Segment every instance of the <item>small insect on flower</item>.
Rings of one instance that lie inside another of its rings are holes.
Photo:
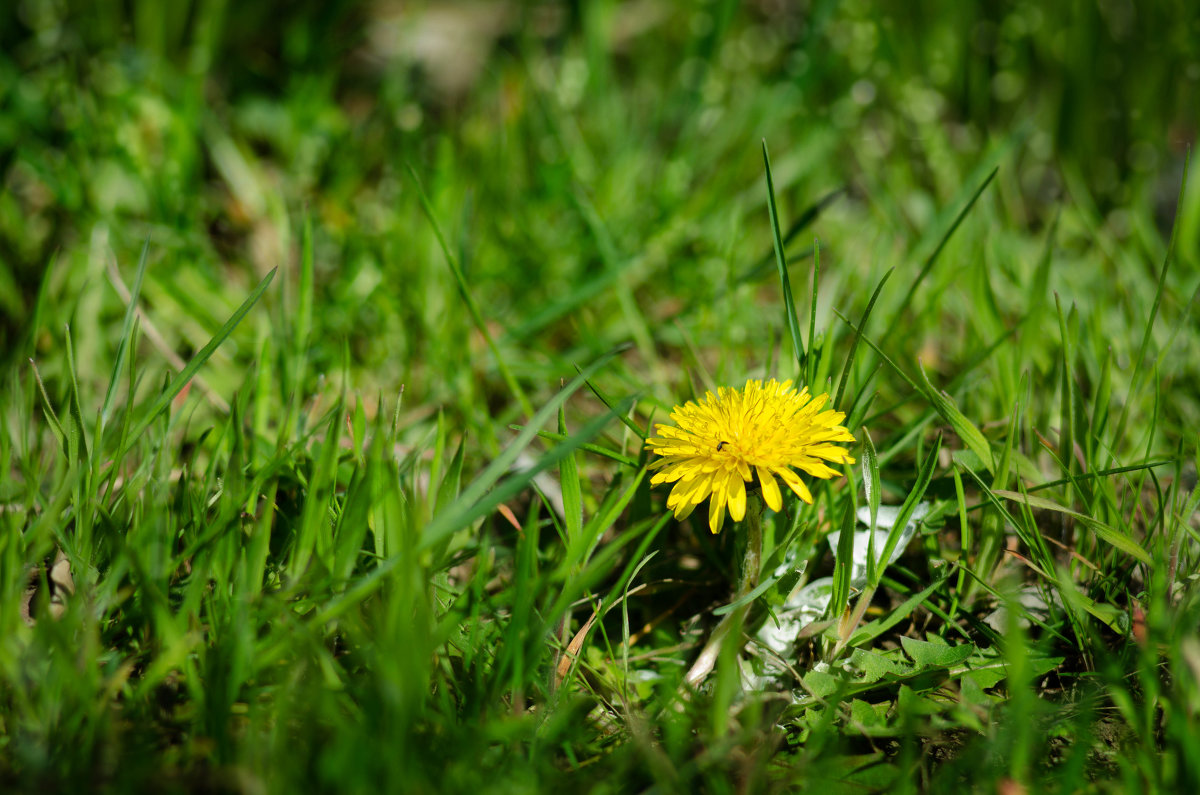
[[[647,440],[646,448],[660,456],[649,467],[661,470],[652,477],[651,484],[675,483],[666,504],[681,521],[709,496],[709,526],[714,535],[722,529],[726,508],[735,522],[743,520],[746,508],[746,483],[757,477],[766,505],[778,512],[783,506],[776,475],[805,502],[812,503],[813,496],[793,468],[819,478],[832,478],[839,473],[825,463],[855,463],[839,443],[853,443],[856,439],[841,424],[846,414],[829,409],[823,410],[829,395],[811,396],[806,387],[797,392],[791,380],[763,382],[751,379],[742,390],[720,387],[716,396],[709,391],[702,400],[675,407],[670,416],[676,425],[656,425],[656,435]]]

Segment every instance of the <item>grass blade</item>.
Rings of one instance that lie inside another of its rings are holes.
[[[909,306],[918,288],[936,263],[944,247],[964,220],[982,194],[998,173],[999,168],[995,167],[988,175],[970,198],[956,217],[924,264],[914,280],[910,283],[909,287],[884,335],[884,339],[890,338],[894,332],[905,308]]]
[[[882,553],[879,559],[882,563],[876,570],[877,579],[869,582],[870,587],[877,588],[887,564],[890,560],[901,537],[911,517],[925,495],[937,466],[942,439],[939,435],[918,472],[917,482],[906,498],[890,530]]]
[[[864,329],[882,289],[895,269],[893,268],[887,271],[877,285],[866,307],[858,325],[854,329],[854,335],[840,378],[839,384],[834,401],[832,405],[836,407],[841,405],[849,376]]]
[[[222,343],[227,339],[262,296],[275,276],[277,269],[272,269],[243,303],[209,341],[188,363],[181,372],[172,379],[149,410],[127,435],[130,440],[121,452],[122,456],[137,441],[151,424],[169,407],[171,402],[186,386]]]
[[[988,471],[995,473],[995,465],[990,446],[983,434],[957,407],[951,399],[933,386],[922,366],[918,368],[923,387],[923,391],[939,414],[949,423],[959,437],[970,450],[975,453]]]
[[[107,425],[119,383],[123,380],[121,376],[125,359],[128,353],[142,285],[147,267],[150,239],[149,234],[144,242],[122,325],[122,329],[112,373],[102,407],[100,416],[101,428]]]
[[[785,319],[791,336],[797,367],[803,367],[805,355],[803,343],[800,336],[798,320],[787,265],[783,240],[781,233],[769,156],[765,138],[762,142],[762,150],[767,181],[768,205],[772,229],[775,255],[785,307]]]
[[[1086,515],[1074,511],[1048,499],[1001,489],[990,490],[996,496],[1019,502],[1030,507],[1057,512],[1070,516],[1088,527],[1102,540],[1121,551],[1148,565],[1153,562],[1151,557],[1136,541],[1113,528]]]
[[[451,251],[438,222],[432,206],[414,167],[409,163],[408,172],[417,190],[422,209],[431,226],[456,283],[460,294],[469,311],[476,328],[483,337],[509,390],[520,404],[526,416],[532,416],[534,412],[531,404],[520,384],[516,381],[489,330],[477,303],[471,293],[468,284],[457,259]]]
[[[808,339],[809,350],[805,362],[805,384],[813,388],[818,358],[815,352],[816,328],[816,318],[818,302],[820,271],[820,251],[819,240],[814,237],[813,254],[813,266]]]
[[[863,472],[864,488],[870,513],[867,562],[867,582],[877,583],[875,547],[875,531],[880,503],[880,474],[877,453],[866,426],[861,429],[863,446]]]

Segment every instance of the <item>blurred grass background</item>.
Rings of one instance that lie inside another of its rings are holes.
[[[911,5],[902,13],[866,3],[435,4],[294,3],[230,9],[223,3],[18,2],[3,11],[4,88],[0,156],[6,186],[0,224],[4,349],[15,353],[43,276],[58,257],[57,282],[80,283],[106,248],[130,263],[149,233],[156,258],[189,264],[149,283],[198,323],[211,322],[231,300],[219,286],[295,261],[298,220],[307,207],[318,235],[319,334],[348,339],[354,360],[387,383],[472,389],[465,339],[445,339],[446,283],[404,169],[417,166],[493,322],[556,353],[579,343],[566,317],[579,307],[597,317],[619,315],[611,295],[568,300],[568,288],[635,256],[648,260],[620,279],[651,305],[685,283],[727,281],[730,262],[750,263],[764,248],[756,141],[765,137],[780,157],[784,199],[796,212],[835,189],[849,188],[822,229],[847,265],[830,271],[867,279],[883,251],[924,231],[984,163],[1002,164],[996,206],[1010,228],[1034,232],[1075,204],[1104,235],[1156,255],[1171,221],[1186,148],[1196,137],[1199,14],[1188,3],[1156,3],[1140,11],[1125,3]],[[1180,251],[1195,251],[1200,218],[1182,218]],[[600,242],[589,216],[600,216],[611,240]],[[111,315],[118,302],[93,296],[97,311]],[[722,306],[720,320],[738,326],[738,311]],[[430,377],[404,371],[421,359]]]
[[[1144,541],[1192,531],[1200,362],[1194,303],[1200,283],[1200,185],[1180,183],[1200,122],[1200,9],[1193,3],[712,2],[294,2],[15,0],[0,11],[0,292],[6,594],[20,593],[25,567],[63,546],[89,605],[5,642],[1,777],[21,787],[81,785],[284,791],[290,788],[535,789],[601,769],[596,789],[751,789],[849,779],[872,752],[888,759],[859,785],[1032,782],[1031,740],[1012,726],[1051,713],[1090,728],[1094,710],[1122,715],[1111,746],[1142,750],[1057,765],[1063,790],[1094,778],[1167,789],[1196,781],[1186,726],[1195,709],[1195,677],[1140,680],[1127,706],[1118,683],[1159,663],[1147,646],[1118,647],[1105,700],[1055,711],[1013,698],[1014,720],[952,721],[1014,751],[998,764],[979,745],[918,743],[921,708],[903,711],[897,751],[825,728],[776,733],[770,709],[733,731],[702,704],[673,715],[674,679],[635,688],[620,661],[621,616],[606,619],[611,640],[579,694],[548,688],[546,632],[582,622],[559,602],[583,570],[582,589],[625,585],[638,564],[658,595],[633,610],[633,627],[668,619],[624,652],[685,660],[685,619],[725,600],[731,540],[644,524],[662,511],[642,483],[610,532],[661,553],[650,563],[617,546],[608,559],[565,556],[528,493],[499,513],[460,518],[450,548],[406,547],[491,460],[580,367],[622,344],[633,345],[596,377],[608,396],[634,398],[638,426],[707,387],[793,370],[771,241],[760,141],[768,142],[801,320],[812,288],[812,244],[819,236],[821,273],[812,354],[834,386],[857,323],[876,284],[893,267],[866,335],[908,374],[921,365],[1000,450],[1011,444],[1046,481],[1167,458],[1175,468],[1154,512],[1141,506],[1143,480],[1060,499]],[[928,402],[866,346],[852,365],[847,405],[879,447],[887,502],[903,500],[940,424]],[[1132,614],[1136,594],[1181,673],[1196,660],[1170,584],[1098,552],[1099,574],[1080,575],[1090,597]],[[598,438],[629,461],[580,457],[581,510],[593,517],[634,480],[640,440],[614,423]],[[160,388],[211,340],[252,290],[277,267],[271,286],[166,415],[154,413]],[[82,429],[91,452],[56,443],[30,359],[57,414]],[[140,337],[130,335],[125,304],[147,239]],[[566,407],[560,433],[604,416],[604,406],[580,393]],[[798,555],[819,567],[827,518],[812,510]],[[1090,661],[1112,638],[1069,633],[1070,611],[1050,621]],[[380,559],[392,561],[385,599],[358,593]],[[924,558],[956,560],[960,536],[925,537]],[[943,248],[938,244],[994,168],[997,174]],[[953,505],[952,466],[944,464],[933,489]],[[621,732],[595,721],[597,701],[625,719]],[[119,345],[132,338],[131,373],[120,371]],[[342,604],[331,624],[297,621]],[[1104,667],[1070,660],[1064,678]],[[116,413],[93,425],[110,391]],[[542,527],[541,545],[511,527]],[[1158,700],[1180,701],[1179,724]],[[322,542],[325,515],[340,530]],[[830,512],[850,497],[831,489]]]

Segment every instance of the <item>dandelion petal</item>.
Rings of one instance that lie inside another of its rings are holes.
[[[728,477],[727,487],[728,491],[728,505],[731,518],[735,521],[742,521],[745,515],[746,505],[746,496],[745,483],[739,474],[731,473]]]
[[[756,471],[766,505],[773,511],[777,512],[782,509],[782,502],[781,493],[778,485],[768,469],[758,465]]]

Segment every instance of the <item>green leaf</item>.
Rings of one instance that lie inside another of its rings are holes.
[[[916,715],[935,715],[941,712],[944,708],[943,704],[919,692],[928,689],[923,687],[916,689],[905,684],[899,686],[896,702],[897,710],[901,715],[909,717]]]
[[[70,377],[68,399],[68,422],[66,426],[69,442],[69,455],[72,465],[84,465],[88,460],[88,447],[79,394],[77,371],[71,334],[68,326],[65,336],[68,373]],[[98,445],[100,440],[95,440]]]
[[[855,649],[850,656],[850,664],[862,674],[858,681],[862,683],[870,683],[878,681],[888,675],[902,675],[912,673],[908,666],[899,663],[891,657],[879,652],[863,649]]]
[[[416,551],[430,549],[444,538],[491,511],[495,506],[527,486],[532,477],[598,434],[619,411],[627,411],[632,402],[630,398],[615,407],[618,411],[594,419],[573,437],[539,459],[533,468],[525,470],[492,490],[493,485],[506,473],[535,435],[535,429],[556,413],[558,408],[591,376],[615,356],[618,351],[611,351],[594,362],[560,390],[532,419],[531,424],[519,433],[517,437],[467,488],[446,510],[440,512],[424,530]],[[381,587],[387,576],[398,567],[402,558],[394,557],[383,561],[373,570],[362,577],[342,594],[328,602],[312,620],[322,622],[337,616]],[[615,554],[634,534],[626,533],[615,543],[610,544],[593,562],[589,570],[581,574],[560,595],[555,609],[561,609],[560,602],[567,604],[576,597],[579,589],[588,585],[594,579],[589,575],[600,562]],[[664,514],[656,526],[660,528],[671,514]]]
[[[604,533],[614,524],[633,498],[645,477],[647,470],[642,467],[627,486],[618,489],[619,482],[615,481],[599,507],[594,512],[583,528],[577,542],[569,546],[559,570],[559,576],[567,577],[590,560]]]
[[[875,705],[870,704],[859,699],[853,699],[850,703],[851,719],[856,722],[868,727],[879,725],[884,721]]]
[[[949,668],[964,662],[977,650],[973,644],[964,644],[953,646],[914,639],[903,635],[900,640],[905,651],[919,668]]]
[[[367,420],[364,407],[364,402],[361,398],[355,401],[355,408],[351,416],[350,428],[351,432],[352,450],[355,455],[361,457],[365,454],[364,443],[366,435]]]
[[[461,493],[461,477],[464,454],[464,444],[461,440],[438,487],[435,514],[446,510]]]
[[[627,456],[619,452],[597,444],[587,443],[579,446],[580,450],[613,460],[625,466],[637,469],[640,465],[638,459]],[[555,442],[562,442],[570,438],[568,434],[557,433],[543,430],[536,433],[539,438]],[[526,426],[515,424],[508,426],[512,431],[522,431]]]
[[[973,668],[964,674],[962,678],[971,681],[982,690],[990,689],[1007,678],[1007,667],[1002,663],[989,663],[988,665],[978,668]]]
[[[589,390],[609,409],[615,411],[616,401],[601,390],[589,379],[585,382]],[[647,438],[649,429],[644,430],[640,428],[626,414],[619,414],[618,417],[624,425],[630,429],[637,437],[643,441]],[[629,348],[628,343],[617,347],[616,352],[621,352]],[[601,448],[595,451],[605,454]],[[576,365],[577,372],[581,372],[580,368]]]
[[[332,540],[332,530],[329,513],[329,502],[336,487],[338,457],[341,439],[339,431],[341,424],[343,403],[339,400],[334,409],[330,414],[325,437],[321,444],[308,479],[307,489],[296,534],[296,542],[289,567],[289,576],[296,578],[303,574],[315,552],[321,563],[332,570],[334,561],[328,556]]]
[[[811,695],[819,699],[831,696],[839,690],[843,681],[838,677],[829,673],[813,669],[807,672],[803,678],[803,683]]]
[[[799,582],[807,566],[807,561],[802,561],[799,565],[791,568],[781,577],[775,581],[775,589],[768,602],[773,605],[783,605]]]

